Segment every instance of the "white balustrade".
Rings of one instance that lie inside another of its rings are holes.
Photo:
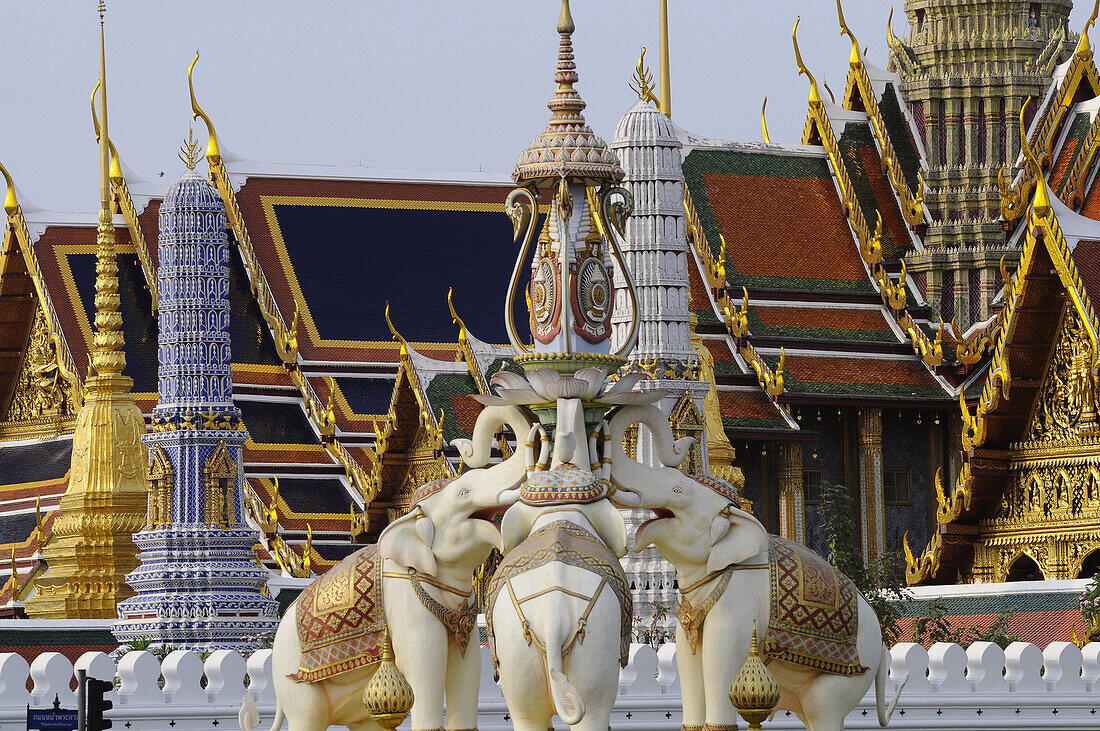
[[[1071,643],[1054,642],[1042,650],[1030,643],[1014,643],[1004,650],[992,643],[975,643],[965,650],[953,644],[939,643],[928,649],[907,642],[892,647],[885,703],[890,701],[899,683],[906,683],[890,729],[1094,729],[1100,727],[1100,642],[1079,649]],[[74,672],[82,668],[92,677],[118,681],[116,690],[106,696],[116,703],[108,715],[118,728],[138,731],[238,729],[237,715],[246,690],[252,691],[262,718],[259,729],[270,729],[275,707],[270,650],[262,650],[245,659],[233,651],[216,651],[203,660],[193,652],[175,651],[161,662],[149,652],[129,652],[116,663],[103,653],[87,652],[74,665],[57,652],[42,653],[30,663],[17,654],[0,653],[0,731],[25,727],[26,707],[51,707],[56,695],[64,708],[75,708]],[[680,726],[680,696],[674,644],[655,649],[641,645],[632,645],[627,666],[619,675],[619,695],[611,725],[616,729],[678,730]],[[487,648],[482,648],[479,728],[483,731],[507,731],[512,726]],[[878,729],[874,687],[846,720],[847,729]],[[764,729],[803,729],[794,716],[780,710]]]

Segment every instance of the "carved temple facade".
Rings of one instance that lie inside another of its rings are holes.
[[[991,25],[976,20],[970,2],[907,2],[910,36],[890,40],[888,70],[873,66],[852,33],[836,49],[851,59],[843,94],[831,100],[794,49],[809,86],[803,136],[788,143],[732,141],[685,131],[659,109],[641,62],[637,93],[611,142],[635,200],[625,250],[639,293],[641,335],[630,366],[651,376],[639,387],[671,389],[665,408],[678,435],[701,437],[685,468],[741,483],[743,499],[771,530],[827,552],[820,505],[822,484],[845,484],[857,507],[859,538],[867,557],[910,551],[907,574],[912,583],[1069,577],[1091,572],[1100,540],[1099,437],[1095,432],[1096,325],[1087,299],[1100,257],[1092,258],[1093,185],[1100,83],[1087,39],[1066,28],[1069,2],[1010,3]],[[368,172],[223,160],[212,118],[196,101],[210,78],[193,80],[191,103],[209,135],[204,168],[226,211],[231,393],[245,427],[240,502],[216,503],[222,481],[211,471],[202,523],[221,527],[241,518],[261,535],[251,557],[273,575],[320,575],[403,513],[416,486],[463,469],[450,440],[469,436],[492,373],[515,365],[500,312],[512,265],[485,241],[511,242],[506,175],[376,180]],[[35,595],[57,527],[62,497],[74,482],[72,433],[91,378],[95,220],[24,213],[6,170],[6,224],[0,258],[0,550],[3,611],[18,615]],[[113,144],[110,192],[118,217],[118,289],[133,398],[152,429],[158,389],[157,218],[166,191],[129,188]],[[175,466],[153,454],[141,508],[150,529],[166,524],[173,512]],[[1035,213],[1036,175],[1014,172],[1023,96],[1041,96],[1027,134],[1050,193],[1050,215]],[[667,565],[644,555],[631,571],[641,601],[666,601],[674,587]],[[956,43],[965,26],[973,53],[952,58],[936,50]],[[961,134],[984,118],[1005,143]],[[462,251],[468,276],[437,265]],[[517,435],[500,435],[498,456],[510,455]],[[644,432],[629,446],[642,459],[647,450]],[[1016,257],[1035,271],[1008,277]],[[317,266],[326,261],[358,262],[345,268]]]

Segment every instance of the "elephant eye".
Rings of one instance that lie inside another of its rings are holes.
[[[675,494],[679,495],[683,493],[683,489],[679,486],[675,486],[672,491]]]
[[[464,488],[460,493],[460,497],[465,497],[469,495],[471,492],[470,488]]]

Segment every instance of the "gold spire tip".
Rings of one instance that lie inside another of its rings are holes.
[[[562,0],[562,8],[557,27],[557,31],[561,34],[572,34],[575,30],[575,25],[570,11],[569,0]]]
[[[105,11],[106,11],[105,4],[105,0],[99,0],[98,5],[98,13],[100,18],[101,24],[103,23]]]
[[[660,32],[661,52],[660,56],[661,78],[661,90],[660,111],[671,119],[671,89],[669,55],[667,0],[661,0],[660,11]]]

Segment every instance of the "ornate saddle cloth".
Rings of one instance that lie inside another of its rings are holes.
[[[769,540],[770,619],[764,643],[764,654],[767,659],[775,658],[830,673],[848,676],[859,674],[867,670],[859,661],[856,645],[858,632],[857,592],[853,584],[811,549],[774,535]]]
[[[312,683],[380,661],[384,635],[385,621],[382,603],[381,562],[376,545],[370,545],[344,559],[304,590],[297,601],[297,629],[302,655],[299,671],[289,677],[295,681]]]
[[[498,596],[511,578],[549,563],[556,561],[587,570],[599,575],[614,592],[620,603],[621,614],[620,663],[625,668],[630,648],[632,613],[632,600],[626,576],[618,560],[598,538],[582,528],[567,521],[557,521],[532,533],[518,546],[506,555],[488,583],[486,618],[489,634],[493,635],[492,609]]]

